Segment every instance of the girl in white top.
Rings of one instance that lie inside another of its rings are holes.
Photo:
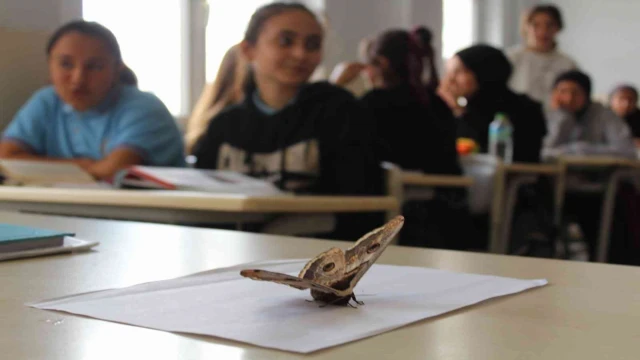
[[[507,51],[507,55],[513,66],[513,74],[510,79],[509,85],[513,91],[526,94],[538,101],[548,105],[553,84],[558,75],[567,71],[578,68],[575,61],[568,56],[557,50],[556,36],[563,27],[562,16],[559,9],[552,5],[537,5],[525,13],[522,20],[522,33],[526,46],[518,46]]]

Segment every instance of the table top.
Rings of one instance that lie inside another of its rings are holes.
[[[526,163],[514,163],[510,164],[505,164],[504,167],[505,171],[509,173],[530,174],[552,175],[560,173],[561,169],[558,165],[550,164]]]
[[[639,164],[638,160],[619,157],[607,156],[564,156],[559,159],[561,163],[563,163],[568,166],[636,166],[636,164]]]
[[[402,176],[402,181],[403,185],[418,186],[447,187],[469,187],[473,185],[474,179],[468,176],[442,175],[426,174],[418,172],[408,171],[403,171]]]
[[[64,188],[29,187],[0,186],[0,201],[35,203],[114,206],[163,209],[242,212],[258,212],[262,213],[275,212],[281,213],[320,212],[346,212],[395,210],[399,207],[396,199],[389,196],[263,196],[239,195],[186,191],[152,190],[89,189],[83,188],[74,189]]]
[[[453,271],[523,278],[548,278],[550,285],[515,295],[491,300],[429,320],[425,320],[381,335],[303,356],[210,337],[171,333],[29,308],[23,303],[73,294],[177,277],[209,269],[268,259],[309,258],[334,245],[347,247],[346,243],[157,224],[72,218],[0,212],[3,222],[76,232],[79,238],[101,241],[100,245],[92,252],[12,261],[0,263],[0,347],[6,359],[178,359],[288,359],[307,358],[355,359],[364,358],[436,359],[636,359],[640,329],[636,315],[640,313],[640,288],[637,284],[640,268],[610,265],[389,246],[379,263],[431,267]]]

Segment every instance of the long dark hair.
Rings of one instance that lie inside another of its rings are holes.
[[[411,33],[420,44],[423,56],[423,66],[425,66],[425,62],[428,62],[430,77],[426,84],[428,89],[435,92],[439,85],[439,76],[436,65],[436,60],[435,51],[432,44],[433,36],[432,32],[427,28],[423,26],[420,26],[413,29]]]
[[[398,84],[408,84],[421,102],[426,105],[429,103],[429,95],[426,88],[422,82],[423,63],[424,53],[421,47],[420,40],[413,34],[404,30],[388,30],[378,36],[370,48],[370,60],[380,55],[388,60],[391,72],[390,74],[386,74],[385,82],[392,82]]]

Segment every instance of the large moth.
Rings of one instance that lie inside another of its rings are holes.
[[[256,280],[269,281],[290,286],[301,290],[310,289],[313,299],[327,304],[334,304],[347,305],[352,299],[358,304],[363,304],[356,299],[353,290],[359,281],[383,252],[402,227],[405,219],[401,216],[397,216],[385,225],[370,232],[363,236],[351,247],[344,251],[339,248],[331,248],[310,260],[299,273],[298,277],[285,274],[255,269],[247,269],[240,272],[242,276]]]

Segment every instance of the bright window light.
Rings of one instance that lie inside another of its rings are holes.
[[[443,0],[443,29],[442,38],[443,48],[442,55],[444,59],[448,59],[458,51],[473,44],[473,14],[474,0]]]
[[[207,82],[212,82],[215,78],[222,58],[228,49],[242,40],[248,23],[251,16],[257,8],[273,1],[271,0],[209,0],[209,15],[206,33],[206,74]]]
[[[140,89],[153,93],[161,99],[174,116],[182,115],[188,111],[183,104],[183,69],[182,10],[182,0],[83,0],[83,15],[86,20],[98,22],[110,29],[118,39],[125,63],[133,70],[138,79]]]

